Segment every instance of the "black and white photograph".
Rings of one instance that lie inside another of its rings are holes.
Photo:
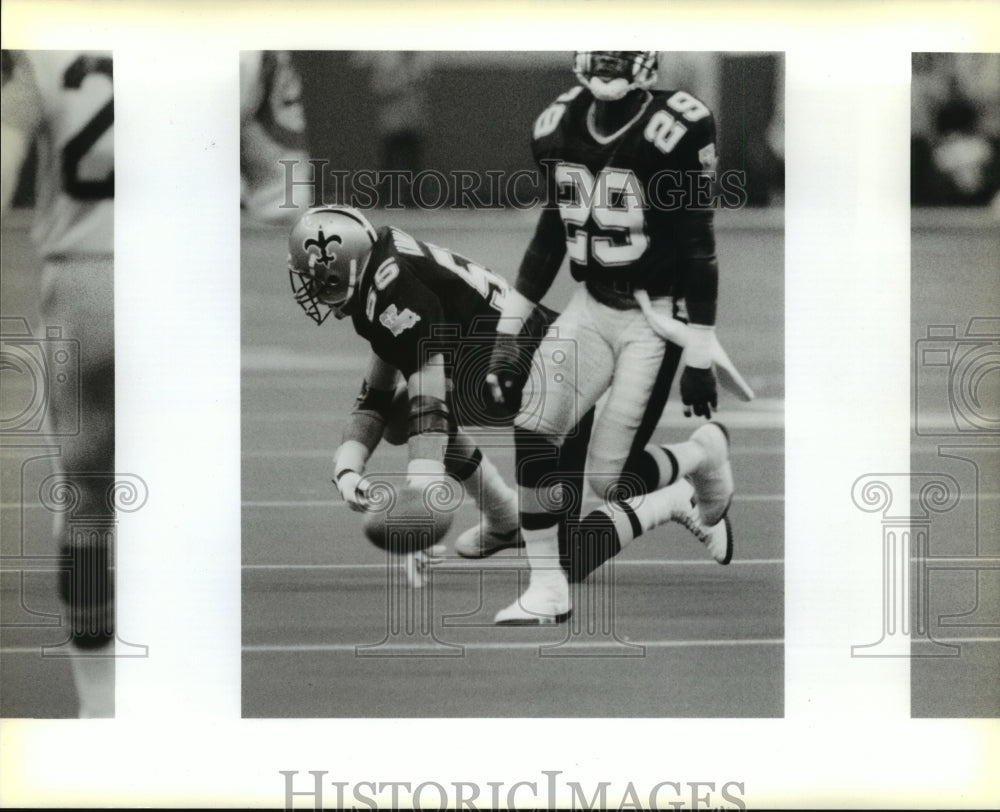
[[[1000,574],[1000,516],[997,499],[1000,492],[1000,137],[1000,53],[913,53],[911,169],[911,311],[913,426],[910,473],[910,541],[895,548],[893,555],[908,555],[912,563],[910,630],[913,717],[1000,717]],[[880,508],[884,523],[905,512],[891,506],[891,495]],[[892,629],[871,651],[884,651],[897,645]],[[902,478],[893,478],[886,493],[908,494]],[[886,617],[894,617],[897,609],[890,604]]]
[[[243,714],[250,717],[640,716],[779,717],[783,714],[783,56],[771,53],[370,51],[242,53],[242,206]],[[487,673],[496,690],[471,690]],[[269,153],[269,177],[255,167]]]
[[[1000,808],[1000,686],[999,403],[1000,397],[1000,19],[991,0],[506,3],[270,0],[3,0],[0,298],[0,806],[15,808],[527,809]]]
[[[18,718],[114,717],[115,703],[114,551],[116,507],[129,509],[142,499],[142,479],[115,474],[114,202],[115,188],[113,61],[110,51],[2,51],[3,132],[2,193],[3,218],[2,333],[0,340],[2,448],[0,455],[2,518],[0,625],[0,716]]]

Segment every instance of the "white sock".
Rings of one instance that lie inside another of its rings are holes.
[[[675,445],[668,445],[664,447],[672,453],[677,464],[676,480],[680,480],[696,470],[706,459],[705,449],[697,443],[689,440]]]
[[[641,496],[633,497],[625,502],[628,509],[610,503],[599,509],[608,515],[614,523],[622,549],[637,537],[671,520],[676,512],[688,512],[692,510],[691,499],[694,491],[690,483],[683,478],[674,484]],[[629,509],[640,527],[639,533],[635,532],[633,521],[629,515]]]
[[[467,493],[472,497],[485,518],[490,529],[503,533],[516,529],[518,525],[517,499],[514,490],[507,485],[498,471],[489,459],[483,456],[474,473],[463,482]]]
[[[73,676],[79,702],[79,718],[115,718],[115,671],[114,642],[100,649],[84,650],[73,646],[73,654],[69,657]],[[97,652],[102,656],[92,656]]]
[[[543,583],[566,584],[566,576],[560,564],[558,541],[558,525],[538,530],[522,530],[526,551],[531,569],[531,576],[532,584]]]

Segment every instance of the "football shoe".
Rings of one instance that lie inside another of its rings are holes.
[[[494,529],[482,521],[465,531],[456,539],[454,547],[456,553],[465,558],[475,559],[487,557],[506,549],[523,548],[524,543],[519,526],[503,532]]]
[[[517,601],[497,613],[494,621],[496,625],[550,625],[565,622],[571,615],[571,603],[568,584],[565,575],[560,571],[533,572],[530,584]]]
[[[693,471],[687,477],[694,487],[701,523],[709,527],[713,527],[721,522],[728,510],[734,493],[734,482],[729,457],[729,438],[725,429],[720,423],[710,422],[701,426],[691,435],[690,440],[702,447],[705,452],[705,457],[701,464]]]

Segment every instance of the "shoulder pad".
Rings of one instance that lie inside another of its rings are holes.
[[[535,142],[555,132],[563,118],[569,104],[579,97],[584,90],[583,85],[577,85],[564,92],[537,117],[533,126],[532,137]]]

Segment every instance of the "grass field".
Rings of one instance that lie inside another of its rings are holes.
[[[397,564],[364,541],[359,518],[334,499],[330,483],[331,457],[359,384],[367,348],[346,323],[314,328],[289,297],[283,232],[247,227],[243,233],[243,715],[270,717],[379,716],[780,716],[783,712],[783,244],[779,212],[733,216],[720,227],[721,262],[727,273],[720,309],[721,335],[761,399],[746,407],[727,397],[722,415],[733,432],[735,474],[741,484],[731,513],[737,529],[737,558],[728,569],[717,566],[686,531],[676,525],[661,528],[632,545],[578,602],[573,623],[561,627],[517,629],[493,627],[492,615],[517,597],[528,563],[516,554],[503,554],[482,564],[447,556],[421,593],[400,585]],[[400,215],[389,221],[512,277],[535,222],[530,214]],[[685,438],[692,428],[673,399],[655,439]],[[510,481],[514,457],[507,437],[491,439],[489,453]],[[372,470],[403,471],[405,452],[383,447],[372,460]],[[565,273],[545,302],[558,309],[568,298],[572,284]],[[463,508],[457,526],[477,520],[473,509]]]

